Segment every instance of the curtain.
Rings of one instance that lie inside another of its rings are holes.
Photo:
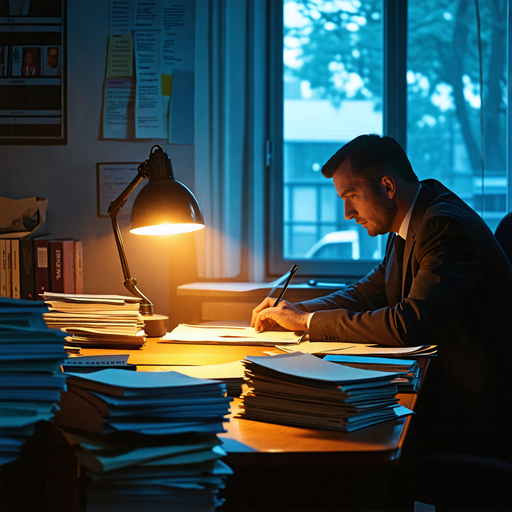
[[[204,213],[206,228],[197,234],[198,276],[205,278],[235,278],[245,280],[262,280],[264,247],[263,228],[266,118],[264,105],[266,94],[266,22],[267,2],[263,0],[196,0],[196,19],[195,164],[195,192]]]

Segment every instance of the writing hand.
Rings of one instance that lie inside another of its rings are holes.
[[[287,301],[281,301],[277,307],[273,307],[276,300],[267,296],[257,307],[253,309],[251,321],[251,325],[256,331],[275,330],[280,327],[292,331],[307,331],[307,320],[309,313],[301,311]]]

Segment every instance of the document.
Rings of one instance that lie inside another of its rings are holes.
[[[103,137],[107,139],[135,139],[135,101],[136,83],[134,78],[106,78],[105,83],[104,105],[103,116]]]
[[[110,5],[110,34],[116,35],[125,34],[131,34],[132,29],[133,7],[131,0],[111,0]]]
[[[133,60],[134,54],[133,41],[133,37],[130,33],[125,35],[110,35],[109,39],[107,65],[107,78],[126,77],[133,77]]]
[[[135,116],[136,138],[167,138],[166,114],[163,110],[163,104],[161,82],[160,57],[161,31],[134,31],[137,81],[136,90]]]
[[[218,344],[231,345],[231,344],[264,346],[289,345],[296,345],[300,343],[303,333],[295,333],[288,331],[270,331],[258,332],[254,328],[250,327],[210,326],[180,324],[172,331],[167,333],[161,340],[172,343],[211,344]]]

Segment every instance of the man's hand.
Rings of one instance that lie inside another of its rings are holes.
[[[273,330],[277,330],[281,328],[292,331],[307,331],[307,321],[309,313],[301,311],[291,304],[285,301],[281,301],[277,307],[273,307],[276,299],[267,296],[252,312],[251,325],[256,331]]]

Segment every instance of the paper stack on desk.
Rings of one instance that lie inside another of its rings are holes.
[[[223,424],[228,413],[230,399],[225,396],[225,384],[215,381],[195,378],[174,372],[137,372],[110,369],[88,374],[68,374],[68,390],[62,396],[55,423],[66,432],[68,437],[76,446],[78,461],[87,469],[90,482],[87,487],[87,511],[112,510],[182,510],[213,511],[220,503],[217,492],[223,487],[224,477],[232,471],[220,460],[225,454],[221,447],[221,441],[216,434],[224,431]]]
[[[135,297],[108,295],[62,294],[60,293],[44,292],[43,296],[45,303],[50,309],[44,316],[45,320],[49,327],[61,329],[70,335],[69,345],[87,348],[111,348],[128,349],[139,348],[145,344],[144,320],[139,311],[140,299]]]
[[[0,301],[0,466],[20,457],[20,451],[29,436],[34,433],[35,424],[40,421],[50,421],[54,416],[61,394],[65,388],[65,379],[60,366],[67,357],[64,347],[65,334],[58,330],[48,328],[43,319],[43,314],[47,309],[42,302],[27,301],[3,298]]]
[[[399,405],[396,397],[397,389],[391,380],[403,374],[358,369],[325,361],[309,354],[292,353],[266,357],[249,356],[243,361],[246,368],[245,378],[249,388],[242,394],[242,403],[239,414],[241,418],[309,428],[315,428],[350,432],[377,423],[412,413],[413,412]]]

